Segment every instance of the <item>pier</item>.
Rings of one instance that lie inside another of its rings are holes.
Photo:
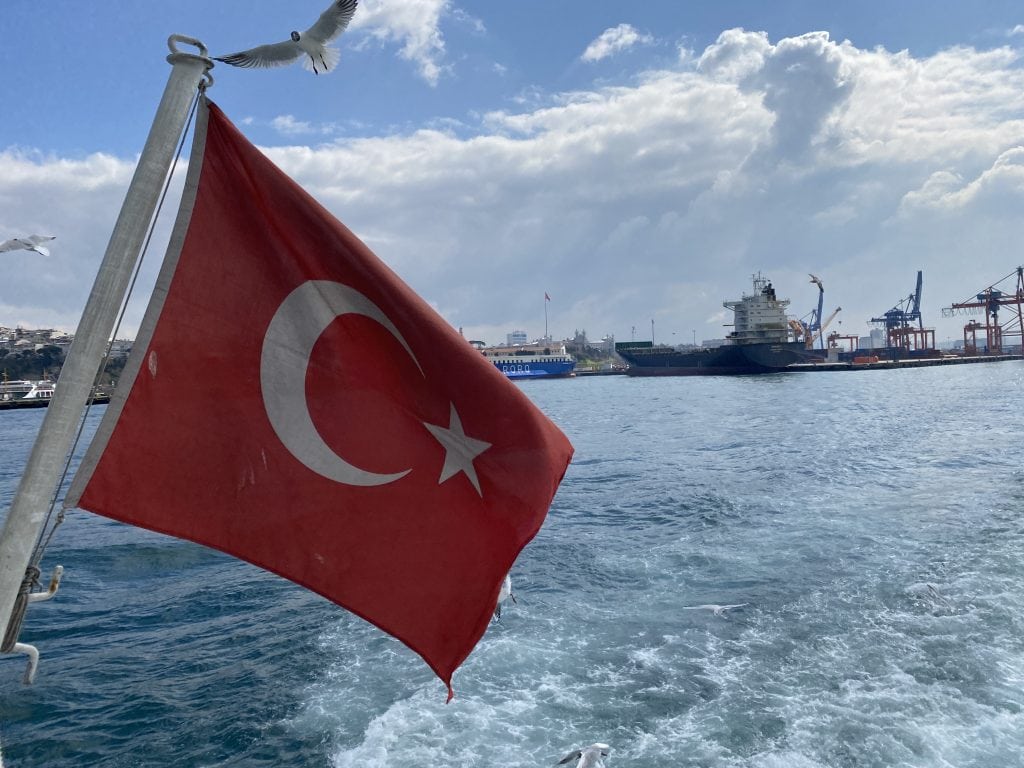
[[[784,370],[797,372],[898,369],[968,364],[989,363],[1014,360],[1024,360],[1024,355],[1016,354],[1000,354],[996,355],[972,356],[946,356],[935,358],[920,358],[884,359],[868,362],[828,361],[824,360],[820,362],[791,364]]]

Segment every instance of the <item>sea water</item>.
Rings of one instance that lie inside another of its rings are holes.
[[[1024,766],[1024,445],[1024,362],[916,369],[723,378],[630,378],[618,376],[523,382],[520,388],[567,433],[577,450],[545,524],[512,569],[517,605],[508,604],[453,680],[457,698],[445,705],[445,689],[415,654],[360,619],[283,580],[210,550],[74,511],[60,529],[43,565],[64,564],[66,577],[56,600],[32,606],[22,638],[39,646],[43,657],[35,686],[21,686],[22,659],[0,660],[0,738],[8,768],[22,766],[546,766],[573,749],[599,740],[611,745],[608,768],[679,766],[766,768],[834,766]],[[44,412],[0,413],[0,510],[7,507]],[[704,604],[741,606],[717,615]]]

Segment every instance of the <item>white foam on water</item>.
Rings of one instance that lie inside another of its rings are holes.
[[[836,579],[786,601],[774,597],[726,619],[701,613],[673,620],[674,634],[659,632],[666,622],[661,604],[614,609],[566,611],[557,595],[532,600],[527,590],[520,605],[490,630],[456,678],[456,702],[445,706],[442,686],[423,670],[419,659],[390,640],[345,637],[353,628],[342,628],[325,643],[336,655],[313,697],[321,717],[334,718],[339,737],[331,756],[333,766],[476,765],[530,766],[548,764],[576,744],[599,740],[613,744],[615,766],[663,765],[740,766],[746,768],[976,764],[1009,765],[1023,744],[1024,648],[1015,635],[1023,599],[982,569],[947,581],[912,581],[898,574]],[[945,603],[922,599],[927,583],[939,584]]]
[[[551,763],[560,749],[568,750],[580,735],[565,727],[565,716],[555,717],[545,713],[573,713],[586,710],[585,692],[579,691],[578,680],[557,671],[584,642],[580,639],[553,634],[547,636],[554,648],[508,631],[518,609],[495,624],[454,679],[456,699],[446,705],[444,687],[412,652],[384,637],[367,644],[367,635],[377,632],[344,622],[324,635],[322,646],[336,657],[325,668],[324,676],[306,692],[306,709],[290,726],[305,730],[326,730],[337,734],[330,760],[334,766],[441,765],[479,765],[489,759],[503,765],[531,765]]]
[[[445,706],[443,688],[413,653],[370,632],[342,624],[323,642],[324,670],[309,690],[304,718],[332,734],[331,760],[334,766],[534,766],[550,764],[578,745],[601,740],[613,746],[608,768],[660,766],[714,768],[862,768],[1019,765],[1024,743],[1024,586],[1018,559],[1024,548],[1024,523],[1006,501],[1008,491],[1024,500],[1024,477],[1010,469],[1001,488],[991,481],[1001,459],[974,455],[977,434],[965,427],[946,436],[915,406],[919,391],[898,376],[886,381],[907,391],[893,407],[888,395],[865,387],[861,404],[846,389],[856,378],[777,381],[787,406],[750,421],[704,393],[716,432],[658,442],[654,437],[694,418],[691,388],[707,388],[708,382],[629,382],[630,391],[677,388],[684,394],[664,399],[664,411],[611,445],[593,444],[567,390],[549,389],[564,420],[579,419],[575,433],[581,463],[570,470],[546,525],[515,566],[518,604],[502,614],[455,677],[456,701]],[[758,434],[777,432],[781,418],[798,427],[777,452],[750,449]],[[916,430],[918,454],[879,448],[910,425]],[[681,608],[706,603],[748,605],[724,616]],[[761,385],[751,382],[714,382],[729,392]],[[821,386],[811,408],[805,388]]]

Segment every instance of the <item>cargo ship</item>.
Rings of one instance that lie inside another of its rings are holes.
[[[753,292],[735,301],[725,301],[722,305],[734,312],[733,331],[728,334],[724,346],[681,350],[674,347],[643,342],[616,343],[616,352],[630,364],[626,374],[636,376],[724,375],[757,374],[785,371],[789,365],[807,360],[814,353],[807,350],[805,342],[798,340],[786,314],[789,300],[779,300],[770,281],[759,272],[752,276]]]
[[[573,375],[575,360],[566,350],[564,345],[541,341],[530,344],[490,347],[478,347],[486,359],[508,378],[514,379],[564,378]]]

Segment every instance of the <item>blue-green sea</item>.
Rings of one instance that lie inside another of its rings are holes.
[[[43,658],[35,686],[21,686],[22,660],[0,658],[0,741],[6,766],[319,766],[338,767],[551,766],[570,750],[598,741],[611,745],[607,768],[700,766],[710,768],[1024,767],[1024,362],[914,369],[740,377],[635,379],[617,376],[526,382],[518,386],[568,434],[577,451],[544,526],[511,571],[517,603],[508,605],[454,678],[456,700],[446,705],[444,687],[415,654],[368,624],[296,586],[216,552],[74,511],[61,527],[44,561],[44,572],[59,562],[67,570],[57,599],[31,606],[22,640],[38,645]],[[44,413],[0,411],[0,510],[6,510]],[[737,605],[719,615],[701,605]]]

